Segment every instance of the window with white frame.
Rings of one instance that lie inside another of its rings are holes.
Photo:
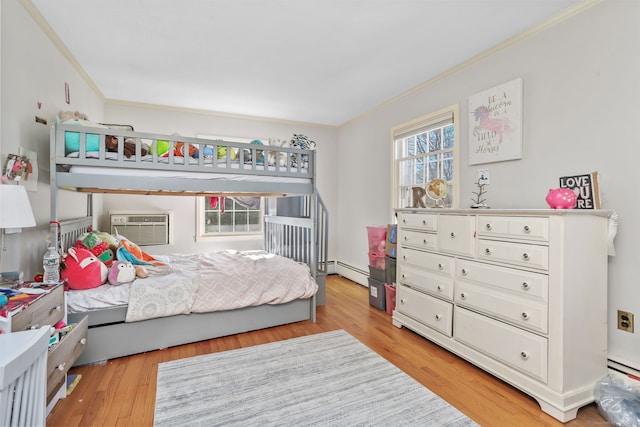
[[[263,198],[250,196],[213,196],[211,197],[198,197],[197,206],[198,217],[197,222],[197,238],[203,238],[221,235],[258,235],[263,233]],[[235,142],[249,143],[258,138],[234,138],[204,135],[197,135],[197,138]]]
[[[422,207],[457,207],[459,203],[458,186],[459,163],[458,148],[458,131],[457,126],[458,106],[455,105],[400,125],[392,129],[393,150],[392,163],[392,192],[393,208]]]

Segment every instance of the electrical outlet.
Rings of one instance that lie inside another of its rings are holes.
[[[489,185],[490,183],[490,178],[489,169],[478,169],[478,183],[481,184]]]
[[[633,313],[628,312],[620,310],[618,310],[617,313],[618,325],[618,329],[632,333],[634,332],[634,317]]]

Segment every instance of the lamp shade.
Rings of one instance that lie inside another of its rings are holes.
[[[9,228],[14,228],[31,227],[36,225],[33,213],[25,187],[20,185],[13,185],[8,184],[4,185],[0,185],[0,228],[4,229]]]

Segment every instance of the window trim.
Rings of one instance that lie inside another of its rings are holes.
[[[451,201],[451,208],[459,208],[460,204],[460,134],[459,124],[460,120],[459,104],[455,104],[439,110],[416,118],[391,128],[390,133],[390,157],[391,161],[390,192],[390,219],[395,223],[395,209],[399,208],[399,165],[397,149],[395,142],[397,138],[409,133],[417,132],[421,129],[433,126],[438,124],[450,117],[453,121],[454,131],[453,164],[454,165],[452,189],[453,193]]]

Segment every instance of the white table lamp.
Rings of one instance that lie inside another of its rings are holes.
[[[18,232],[24,227],[31,227],[36,225],[36,223],[27,193],[25,187],[20,185],[0,184],[0,231],[1,235],[0,244],[0,261],[2,259],[1,254],[5,251],[4,238],[5,232],[8,234]],[[0,273],[2,271],[0,262]],[[2,279],[0,276],[0,283]]]

